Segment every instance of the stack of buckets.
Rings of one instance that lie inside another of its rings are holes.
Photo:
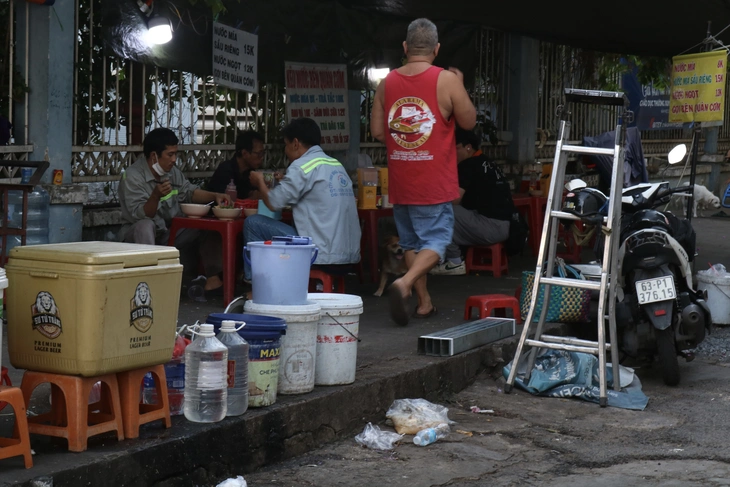
[[[355,381],[357,342],[359,330],[359,317],[363,310],[362,301],[359,296],[340,294],[307,294],[310,266],[316,260],[317,250],[310,237],[289,237],[275,237],[272,241],[248,243],[244,251],[244,258],[251,264],[252,278],[252,300],[245,302],[244,310],[247,315],[280,319],[285,322],[286,330],[282,336],[278,365],[278,378],[275,389],[281,395],[309,393],[317,385],[349,384]],[[256,379],[249,373],[249,383]]]

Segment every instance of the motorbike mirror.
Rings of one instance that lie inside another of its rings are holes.
[[[584,181],[580,179],[574,179],[565,184],[565,189],[569,191],[575,191],[579,189],[586,188],[588,184]]]
[[[685,157],[687,152],[687,148],[686,144],[680,144],[676,146],[669,152],[668,157],[669,164],[675,164],[681,162]]]

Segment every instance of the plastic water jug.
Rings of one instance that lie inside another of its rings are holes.
[[[32,245],[45,244],[49,243],[49,219],[50,197],[48,193],[40,185],[36,185],[32,192],[28,194],[28,213],[26,223],[26,245]],[[23,216],[22,205],[22,192],[16,192],[21,194],[14,197],[17,199],[12,201],[13,211],[9,225],[11,228],[22,228],[22,220]],[[16,246],[21,245],[21,237],[16,235],[8,238],[8,251]],[[9,194],[9,206],[11,205],[10,198]]]
[[[248,364],[249,344],[238,333],[238,326],[244,326],[245,323],[239,324],[231,320],[224,320],[221,325],[220,330],[217,337],[228,349],[227,382],[228,389],[227,416],[235,416],[240,415],[247,411],[249,399],[248,380]]]
[[[198,333],[198,338],[185,348],[185,370],[184,415],[189,421],[207,423],[221,421],[227,414],[227,372],[228,348],[216,338],[211,324],[202,324]]]

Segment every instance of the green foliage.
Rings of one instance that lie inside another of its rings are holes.
[[[199,4],[199,3],[203,3],[209,7],[212,13],[214,18],[223,13],[227,13],[227,9],[225,5],[223,0],[188,0],[188,2],[191,6],[195,6]],[[235,0],[239,3],[240,3],[240,0]]]

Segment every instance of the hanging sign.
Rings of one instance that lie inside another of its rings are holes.
[[[257,68],[258,36],[253,34],[218,23],[213,21],[213,44],[212,57],[213,63],[212,70],[215,83],[226,87],[253,93],[258,93]]]
[[[727,70],[727,52],[723,50],[678,56],[673,57],[669,122],[722,122],[724,115],[726,74]]]
[[[326,150],[345,150],[349,148],[349,136],[350,138],[348,111],[347,82],[347,69],[345,65],[301,63],[285,62],[285,68],[286,74],[287,116],[289,120],[303,117],[310,118],[316,121],[320,128],[322,136],[321,147]]]

